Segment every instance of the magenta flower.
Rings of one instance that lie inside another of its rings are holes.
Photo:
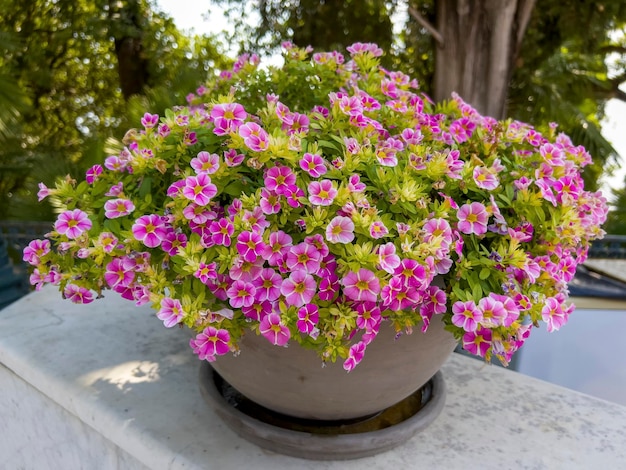
[[[330,275],[322,278],[319,285],[318,297],[324,301],[328,301],[333,299],[339,290],[340,286],[338,277],[334,274]]]
[[[145,113],[143,117],[141,119],[141,124],[147,129],[155,127],[158,123],[159,119],[159,115],[157,114]]]
[[[296,184],[296,176],[290,168],[285,166],[275,166],[269,169],[268,169],[264,179],[265,188],[268,190],[280,195],[286,194],[288,187]]]
[[[227,290],[230,305],[234,308],[250,307],[254,302],[254,298],[256,291],[255,285],[241,280],[236,280]]]
[[[387,228],[382,221],[375,221],[370,225],[369,232],[371,237],[375,239],[378,239],[383,237],[389,234],[389,232]]]
[[[342,278],[343,291],[347,298],[352,300],[366,302],[366,301],[375,302],[378,300],[378,295],[380,292],[380,281],[373,272],[362,267],[358,272],[350,272]]]
[[[202,173],[213,174],[219,169],[220,165],[219,155],[215,154],[211,154],[205,151],[202,151],[197,154],[197,157],[192,159],[190,162],[191,167],[195,170],[196,174]]]
[[[299,163],[300,167],[309,174],[312,178],[318,178],[327,172],[325,161],[320,155],[308,153],[305,153]]]
[[[227,121],[235,123],[243,123],[247,117],[247,113],[242,105],[237,103],[220,103],[222,104],[217,104],[211,109],[210,116],[213,120],[220,118],[224,119]]]
[[[165,223],[159,215],[153,214],[142,216],[136,220],[131,229],[134,237],[148,247],[153,248],[159,246],[164,239],[165,239],[169,232]]]
[[[209,227],[209,230],[211,234],[211,239],[214,244],[229,247],[231,243],[231,237],[234,232],[234,226],[230,220],[226,218],[222,218],[216,221],[212,221]]]
[[[37,239],[32,241],[24,248],[23,253],[23,260],[29,264],[35,266],[40,264],[40,258],[44,256],[49,253],[51,249],[51,245],[48,239],[41,240]]]
[[[161,245],[161,249],[172,257],[178,254],[179,248],[184,248],[187,244],[187,236],[183,233],[178,233],[173,230],[169,230],[166,236],[162,240]]]
[[[383,50],[374,43],[363,43],[357,42],[347,47],[347,51],[351,53],[351,56],[368,53],[374,57],[378,57],[383,54]]]
[[[271,232],[269,236],[269,240],[264,249],[262,255],[263,258],[267,260],[269,265],[273,266],[277,266],[289,250],[292,245],[292,237],[280,230],[275,232]]]
[[[211,179],[207,173],[200,173],[195,176],[190,176],[185,179],[185,185],[182,189],[182,195],[188,199],[201,206],[206,206],[217,193],[217,187],[211,183]]]
[[[320,252],[311,244],[304,242],[290,248],[286,255],[285,260],[287,267],[290,271],[296,271],[301,270],[310,274],[315,274],[319,270],[322,257]]]
[[[215,356],[227,354],[230,350],[229,342],[230,340],[230,335],[228,331],[224,329],[216,329],[215,327],[209,326],[200,333],[190,340],[190,346],[195,354],[197,354],[200,360],[206,360],[211,362],[215,360]]]
[[[481,325],[488,327],[495,327],[503,325],[507,317],[507,312],[504,307],[504,304],[495,298],[490,294],[489,296],[482,298],[479,302],[478,307],[482,314],[482,321],[480,321]]]
[[[400,264],[400,257],[396,253],[396,249],[395,245],[391,242],[381,245],[379,245],[377,249],[377,253],[379,257],[379,266],[388,273],[393,274],[395,270]]]
[[[184,316],[184,312],[181,304],[179,300],[166,297],[161,300],[159,312],[158,310],[157,317],[158,318],[163,321],[165,327],[170,328],[182,322]]]
[[[354,224],[350,218],[342,216],[335,216],[330,222],[327,227],[325,232],[326,236],[326,240],[332,243],[341,243],[346,244],[351,242],[355,239],[354,231],[355,227]]]
[[[311,302],[316,292],[317,284],[312,276],[303,271],[293,271],[288,278],[283,280],[281,287],[281,294],[285,297],[285,301],[287,305],[299,307]]]
[[[207,284],[211,280],[217,279],[216,264],[215,262],[208,263],[201,262],[198,267],[198,269],[193,273],[194,277],[198,278],[202,283]]]
[[[51,194],[51,190],[43,183],[41,182],[37,184],[39,189],[37,195],[39,203],[40,202],[44,200],[45,198]]]
[[[281,287],[283,280],[281,276],[272,268],[263,268],[259,275],[252,280],[252,284],[254,285],[256,290],[255,295],[255,301],[260,302],[267,301],[272,302],[278,299],[281,293]]]
[[[478,166],[474,168],[473,174],[473,178],[475,183],[479,188],[488,190],[490,191],[496,189],[499,185],[499,180],[496,174],[493,173],[488,169],[484,167]]]
[[[344,370],[348,372],[352,371],[363,359],[366,348],[366,342],[360,341],[350,347],[349,352],[348,358],[344,361],[343,366]]]
[[[105,213],[105,217],[111,219],[122,217],[128,215],[135,210],[135,207],[131,200],[120,198],[119,198],[106,201],[104,205]]]
[[[244,138],[245,145],[252,150],[258,152],[267,150],[269,146],[269,136],[267,132],[257,124],[253,122],[247,122],[239,127],[239,135]]]
[[[225,162],[228,167],[235,167],[240,165],[244,161],[245,157],[243,154],[238,154],[236,149],[230,149],[224,152],[224,158]]]
[[[377,329],[381,321],[381,311],[375,302],[363,302],[356,305],[355,309],[357,313],[356,324],[358,328],[369,331]]]
[[[125,287],[130,285],[133,281],[135,277],[134,271],[125,269],[122,260],[119,258],[115,258],[107,264],[104,276],[105,280],[110,287],[113,288],[119,285]]]
[[[468,332],[464,334],[462,339],[463,347],[465,350],[473,354],[481,357],[485,357],[486,353],[490,349],[492,341],[492,333],[490,329],[480,326],[476,331]]]
[[[97,164],[88,169],[86,173],[86,178],[87,183],[92,184],[96,181],[99,175],[103,173],[103,168],[101,165]]]
[[[313,304],[308,304],[303,306],[298,309],[296,326],[300,332],[311,335],[315,333],[317,329],[316,326],[319,320],[319,311],[317,306]]]
[[[88,304],[94,300],[93,293],[89,290],[85,288],[78,286],[74,284],[68,284],[65,288],[63,292],[64,297],[74,303],[81,304]]]
[[[455,302],[452,307],[452,311],[453,315],[451,320],[453,324],[464,329],[467,332],[474,332],[478,328],[479,324],[483,319],[482,311],[477,307],[473,300],[470,300],[465,302],[459,301]]]
[[[77,238],[92,227],[92,223],[85,212],[78,209],[68,211],[64,212],[59,215],[55,223],[55,229],[59,234],[66,235],[68,238],[73,239]]]
[[[551,332],[559,330],[562,326],[566,324],[568,320],[567,312],[563,308],[562,303],[554,297],[548,297],[546,300],[541,312],[543,321],[547,324],[547,331]]]
[[[243,231],[237,237],[236,249],[243,259],[250,262],[254,262],[263,251],[265,245],[260,234],[255,232]]]
[[[458,230],[466,234],[484,235],[487,231],[487,224],[489,217],[489,215],[484,205],[479,202],[473,202],[469,204],[465,204],[457,211],[458,225]]]
[[[282,323],[280,315],[276,313],[270,313],[261,319],[259,326],[259,331],[268,341],[277,346],[285,346],[288,342],[290,338],[290,330]]]
[[[394,276],[401,280],[404,285],[414,287],[420,289],[424,288],[427,283],[428,275],[426,268],[417,261],[409,258],[403,258],[394,273]]]

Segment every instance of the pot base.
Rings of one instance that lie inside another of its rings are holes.
[[[443,409],[446,391],[442,375],[439,371],[422,387],[402,401],[371,416],[348,420],[332,421],[309,420],[291,417],[265,408],[251,401],[226,382],[207,362],[200,367],[200,385],[203,396],[224,422],[241,437],[265,449],[296,457],[318,460],[341,460],[365,457],[386,451],[406,441],[433,422]]]

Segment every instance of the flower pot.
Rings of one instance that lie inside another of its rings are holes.
[[[383,323],[378,336],[367,348],[363,361],[349,374],[343,369],[341,361],[323,364],[315,352],[293,344],[286,348],[272,345],[263,337],[248,333],[240,342],[241,354],[221,356],[212,365],[222,378],[249,399],[273,411],[299,418],[321,420],[349,420],[374,414],[404,399],[425,384],[439,369],[454,349],[456,343],[452,334],[444,330],[442,321],[435,315],[426,333],[416,330],[411,335],[403,334],[396,339],[395,331],[390,325]]]
[[[240,343],[242,353],[237,356],[221,356],[208,367],[203,367],[199,373],[202,393],[214,410],[232,430],[242,437],[266,449],[301,458],[321,460],[337,460],[360,458],[388,450],[404,442],[429,425],[442,411],[445,400],[445,385],[439,369],[453,351],[456,343],[451,333],[445,331],[440,317],[434,317],[426,334],[419,331],[397,337],[391,325],[383,324],[376,340],[368,346],[363,360],[350,374],[344,370],[340,361],[323,365],[314,352],[295,345],[285,348],[273,346],[264,337],[248,334]]]

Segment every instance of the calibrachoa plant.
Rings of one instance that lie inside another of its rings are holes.
[[[168,110],[162,116],[146,113],[141,122],[143,128],[127,134],[123,150],[90,169],[81,183],[67,178],[51,188],[40,185],[40,200],[51,195],[63,209],[46,239],[32,241],[23,256],[34,268],[30,281],[38,288],[47,283],[57,284],[65,297],[77,303],[89,303],[109,289],[139,305],[151,303],[166,327],[185,325],[198,333],[189,343],[196,355],[208,361],[237,350],[242,334],[260,334],[277,347],[297,343],[317,351],[324,361],[342,360],[348,372],[358,365],[384,322],[393,325],[399,334],[428,329],[431,318],[437,314],[466,350],[490,360],[495,356],[506,364],[537,325],[555,331],[565,324],[574,307],[566,303],[568,283],[585,257],[591,240],[601,237],[608,206],[601,194],[585,191],[579,170],[592,161],[588,152],[552,127],[543,132],[516,120],[499,121],[483,116],[457,96],[437,106],[419,91],[416,79],[379,67],[380,50],[376,45],[357,43],[348,48],[350,58],[336,52],[314,54],[285,43],[284,66],[260,68],[257,56],[244,55],[228,70],[189,96],[187,105]]]

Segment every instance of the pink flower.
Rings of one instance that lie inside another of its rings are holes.
[[[366,343],[360,340],[359,342],[351,346],[349,352],[348,358],[344,361],[343,366],[344,370],[348,372],[352,371],[363,359],[366,347]]]
[[[231,237],[234,232],[234,226],[230,220],[226,218],[222,218],[216,221],[212,221],[209,227],[209,230],[211,234],[211,240],[214,244],[229,247],[231,243]]]
[[[489,215],[484,205],[479,202],[473,202],[469,204],[465,204],[457,211],[458,225],[458,230],[466,234],[484,235],[487,231],[487,224]]]
[[[264,183],[267,190],[275,192],[277,194],[282,195],[286,194],[288,187],[296,184],[296,176],[289,167],[283,166],[275,166],[269,169],[268,169],[264,179]]]
[[[272,268],[263,268],[259,275],[252,280],[252,284],[254,285],[256,290],[255,295],[255,300],[258,302],[268,301],[272,302],[278,299],[281,293],[281,287],[283,280],[281,276]]]
[[[488,190],[490,191],[496,189],[499,185],[499,181],[498,177],[486,168],[478,166],[474,168],[473,174],[473,178],[475,183],[479,188]]]
[[[388,273],[393,274],[395,270],[400,264],[400,257],[396,253],[396,249],[395,245],[391,242],[378,246],[377,253],[379,257],[379,266]]]
[[[230,305],[234,308],[250,307],[254,302],[254,297],[256,292],[256,288],[253,284],[240,280],[236,280],[227,290]]]
[[[159,119],[159,115],[157,114],[145,113],[143,117],[141,119],[141,124],[147,129],[155,127],[158,123]]]
[[[261,188],[261,195],[259,205],[264,214],[275,214],[279,213],[281,208],[279,195],[274,192],[270,191],[265,188]]]
[[[351,242],[355,239],[354,231],[355,227],[354,224],[350,218],[342,216],[336,216],[331,220],[326,229],[326,240],[332,243],[341,243],[346,244]]]
[[[37,239],[32,241],[24,248],[23,253],[23,260],[31,265],[35,266],[40,264],[40,258],[44,256],[49,253],[51,248],[50,241],[46,239],[43,240]]]
[[[107,264],[104,278],[108,285],[113,288],[119,285],[125,287],[130,285],[133,281],[135,277],[135,273],[133,271],[125,269],[122,260],[119,258],[115,258]]]
[[[351,53],[351,56],[368,53],[374,57],[378,57],[383,54],[383,50],[374,43],[363,43],[357,42],[347,47],[347,51]]]
[[[375,221],[370,225],[369,232],[371,237],[375,239],[378,239],[388,235],[389,232],[387,228],[382,221]]]
[[[51,190],[43,183],[41,181],[38,185],[39,190],[37,194],[39,203],[45,199],[45,198],[51,194]]]
[[[135,207],[131,200],[120,198],[119,198],[106,201],[104,205],[105,213],[105,217],[111,219],[122,217],[128,215],[135,210]]]
[[[319,314],[318,307],[313,304],[308,304],[304,306],[299,308],[297,314],[298,319],[296,325],[299,331],[306,334],[315,334],[317,324],[319,320]]]
[[[259,326],[259,330],[264,337],[273,344],[279,346],[285,346],[288,342],[290,338],[290,330],[282,323],[280,315],[276,313],[270,313],[261,319]]]
[[[475,331],[465,333],[462,338],[463,348],[473,354],[484,357],[491,346],[492,340],[492,331],[481,326]]]
[[[211,362],[215,360],[215,356],[227,354],[230,349],[229,345],[230,335],[228,331],[224,329],[216,329],[215,327],[209,326],[200,333],[190,340],[190,346],[193,350],[194,353],[198,355],[200,360],[207,360]]]
[[[377,328],[381,321],[381,311],[375,302],[363,302],[357,304],[355,308],[357,313],[356,326],[360,329],[369,331],[377,329]]]
[[[244,138],[245,145],[252,150],[258,152],[267,150],[269,146],[269,136],[267,132],[257,124],[253,122],[247,122],[239,127],[239,135]]]
[[[165,223],[159,215],[153,214],[142,216],[136,220],[131,229],[134,237],[148,247],[153,248],[159,246],[169,233]]]
[[[319,269],[322,256],[320,252],[312,244],[306,243],[301,243],[290,248],[286,255],[285,260],[287,267],[290,271],[296,271],[301,270],[310,274],[315,274]]]
[[[196,158],[193,158],[190,162],[191,167],[194,169],[197,174],[201,173],[214,174],[218,170],[220,166],[219,155],[215,154],[211,154],[205,151],[202,151],[198,153]]]
[[[238,154],[236,149],[230,149],[224,152],[224,158],[225,162],[228,167],[235,167],[240,165],[244,161],[245,157],[243,154]]]
[[[210,280],[217,279],[216,265],[215,261],[208,264],[201,262],[198,268],[193,275],[206,285]]]
[[[68,238],[73,239],[77,238],[92,227],[92,223],[85,212],[78,209],[67,211],[59,215],[55,224],[55,229],[59,234],[66,235]]]
[[[247,117],[247,113],[242,105],[237,103],[220,103],[222,104],[217,104],[211,109],[210,118],[215,121],[216,120],[222,119],[228,123],[229,127],[236,129]]]
[[[452,311],[453,315],[451,319],[452,323],[457,326],[464,329],[467,332],[475,332],[483,318],[482,310],[481,312],[472,299],[465,302],[459,301],[455,302],[452,307]]]
[[[96,181],[98,177],[103,171],[103,167],[100,165],[95,165],[86,171],[86,179],[87,183],[92,184]]]
[[[273,266],[277,266],[289,250],[292,245],[292,237],[280,230],[275,232],[271,232],[269,236],[269,240],[264,249],[262,254],[263,258],[267,260],[269,265]]]
[[[373,272],[362,267],[358,272],[350,272],[342,279],[343,291],[347,298],[357,301],[362,301],[377,302],[380,289],[380,281]]]
[[[401,280],[404,286],[416,287],[416,288],[420,289],[424,288],[427,283],[428,275],[426,268],[417,261],[409,258],[403,258],[395,271],[394,276]]]
[[[547,331],[551,332],[559,330],[564,325],[567,323],[568,317],[567,313],[563,308],[562,303],[558,301],[556,297],[548,297],[546,300],[541,312],[543,321],[547,324]]]
[[[174,256],[178,254],[179,248],[184,248],[187,244],[187,236],[183,233],[178,233],[174,230],[170,230],[164,238],[161,243],[161,249],[165,252],[169,254],[170,256]]]
[[[299,163],[300,167],[309,174],[312,178],[317,178],[321,176],[327,172],[327,169],[325,165],[325,161],[320,155],[308,153],[305,153]]]
[[[255,232],[243,231],[238,236],[236,246],[238,253],[242,256],[245,261],[254,262],[264,249],[264,244],[261,235]]]
[[[200,173],[195,176],[190,176],[185,179],[185,185],[182,189],[183,196],[201,206],[206,206],[217,193],[217,187],[211,183],[210,177],[205,173]]]
[[[159,312],[158,310],[157,317],[158,318],[163,321],[165,327],[170,328],[181,322],[184,316],[184,312],[181,304],[179,300],[166,297],[161,300]]]
[[[68,284],[65,288],[63,292],[64,297],[75,303],[80,304],[88,304],[94,300],[92,292],[86,288],[80,287],[74,284]]]
[[[489,327],[494,327],[504,325],[504,322],[507,316],[507,312],[504,307],[504,304],[495,298],[490,293],[490,295],[479,300],[478,307],[482,313],[482,321],[479,322],[484,326]]]
[[[285,301],[287,305],[299,307],[304,305],[310,303],[315,295],[317,286],[313,277],[305,272],[300,270],[292,272],[288,278],[283,280],[281,287],[281,294],[285,297]]]

